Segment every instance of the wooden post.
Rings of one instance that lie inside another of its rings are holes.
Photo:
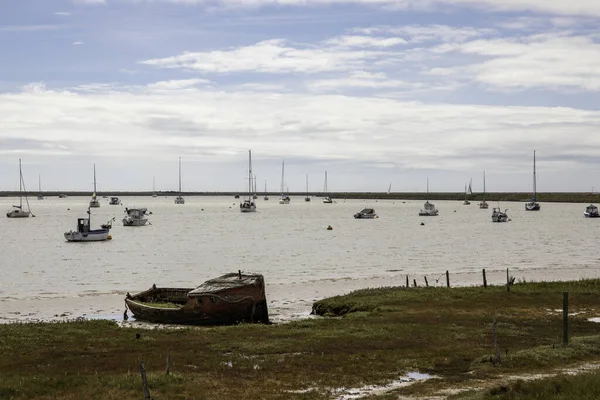
[[[171,364],[171,354],[169,353],[167,357],[166,363],[166,367],[165,374],[169,376]]]
[[[568,345],[568,292],[563,292],[563,343],[564,345]]]
[[[506,272],[506,283],[507,291],[510,292],[510,281],[509,274],[509,270],[507,267]]]
[[[449,272],[447,269],[446,274],[446,279],[447,287],[450,288],[450,281]]]
[[[414,287],[417,287],[417,284],[416,279],[413,279]]]
[[[144,396],[144,400],[152,400],[148,386],[146,374],[143,362],[140,362],[140,372],[142,380],[143,390]]]
[[[408,289],[409,285],[409,278],[407,274],[406,279],[406,286]]]
[[[482,269],[483,280],[483,284],[484,288],[487,288],[487,284],[486,273],[485,269]]]
[[[426,287],[428,287],[428,281],[426,275],[424,278]]]
[[[499,363],[501,361],[499,347],[497,341],[497,322],[495,318],[494,317],[493,326],[493,338],[495,353],[495,362]]]

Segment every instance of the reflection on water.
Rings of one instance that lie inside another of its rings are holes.
[[[584,204],[543,204],[541,212],[525,212],[523,203],[502,203],[513,222],[498,224],[491,223],[491,210],[479,210],[477,205],[465,206],[459,201],[435,202],[440,211],[439,217],[424,218],[417,215],[423,202],[341,200],[336,204],[324,204],[319,201],[305,202],[302,197],[293,198],[288,206],[258,199],[258,213],[241,214],[235,198],[187,196],[185,205],[175,205],[172,198],[124,197],[122,206],[112,206],[103,198],[101,208],[92,210],[93,226],[98,226],[115,216],[117,220],[112,231],[113,241],[97,243],[66,243],[62,233],[74,228],[77,217],[84,216],[89,198],[73,197],[65,199],[30,200],[36,218],[3,220],[0,235],[3,250],[0,254],[0,299],[35,297],[57,297],[132,292],[147,288],[152,284],[175,286],[193,286],[218,275],[238,269],[263,273],[268,285],[280,285],[348,278],[390,278],[405,274],[430,277],[431,283],[447,269],[454,276],[479,274],[482,268],[497,270],[508,267],[519,274],[544,279],[578,278],[586,275],[600,264],[595,234],[600,228],[600,220],[583,218]],[[152,225],[144,227],[123,227],[120,221],[126,207],[144,206],[154,213],[149,218]],[[354,220],[352,215],[366,205],[373,206],[381,218],[372,220]],[[0,201],[0,210],[8,209],[15,200],[3,197]]]

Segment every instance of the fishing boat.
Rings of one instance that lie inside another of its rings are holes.
[[[120,205],[122,204],[119,198],[117,197],[111,197],[109,201],[109,205]]]
[[[252,212],[256,212],[256,205],[254,201],[252,193],[254,185],[253,181],[254,181],[252,174],[251,150],[248,150],[249,157],[248,178],[249,179],[248,184],[248,198],[241,203],[240,204],[240,211],[243,213]]]
[[[77,231],[72,230],[64,233],[65,239],[70,242],[83,242],[104,241],[111,238],[109,234],[110,226],[110,222],[99,229],[91,229],[91,206],[87,209],[88,218],[79,218],[77,221]]]
[[[29,206],[28,199],[25,189],[24,179],[23,177],[21,163],[21,159],[19,159],[19,205],[13,205],[11,210],[7,212],[6,216],[9,218],[27,218],[31,216],[35,217],[31,211]],[[23,197],[25,197],[25,202],[27,207],[27,211],[23,209]]]
[[[586,208],[584,215],[586,218],[596,218],[600,217],[600,214],[598,210],[598,207],[592,204],[588,205]]]
[[[217,278],[206,281],[195,289],[189,288],[159,288],[155,285],[145,291],[133,295],[127,294],[125,300],[126,306],[133,314],[136,319],[158,323],[173,324],[206,325],[228,325],[242,323],[269,323],[268,310],[265,291],[264,279],[261,274],[244,274],[239,272],[226,274]]]
[[[154,198],[158,197],[157,196],[155,188],[155,176],[153,176],[153,192],[152,197]]]
[[[181,157],[179,157],[179,192],[178,196],[174,199],[175,204],[185,204],[185,201],[181,194]]]
[[[327,171],[325,171],[324,191],[325,196],[323,199],[323,203],[328,204],[334,203],[333,202],[331,196],[329,195],[328,188],[327,175]]]
[[[309,197],[308,186],[308,174],[306,174],[306,193],[305,202],[310,202],[311,200],[310,195]]]
[[[372,208],[364,208],[364,209],[354,215],[355,220],[356,219],[372,219],[377,218],[377,214],[376,214],[374,209]]]
[[[148,222],[148,218],[146,216],[148,212],[146,207],[142,208],[125,208],[126,216],[122,220],[124,226],[144,226]]]
[[[497,208],[493,208],[492,217],[492,222],[505,222],[509,221],[507,213],[507,208],[503,213],[499,207]]]
[[[97,198],[96,191],[97,193],[96,184],[96,176],[95,163],[94,166],[94,191],[92,197],[91,201],[90,199],[89,207],[95,208],[99,208],[100,207],[100,203],[98,199]]]
[[[470,205],[471,203],[468,199],[468,195],[471,194],[472,194],[472,180],[470,180],[468,187],[467,189],[467,185],[465,182],[465,199],[463,203],[463,205]]]
[[[423,208],[419,211],[419,216],[438,216],[439,213],[437,209],[434,204],[429,202],[428,199],[429,188],[428,177],[427,179],[427,184],[426,201]]]
[[[284,161],[282,161],[282,170],[281,189],[281,195],[279,200],[279,204],[289,204],[290,202],[290,197],[286,194],[284,192]]]
[[[267,192],[267,181],[265,178],[265,187],[263,200],[268,201],[269,199]]]
[[[479,208],[482,209],[488,209],[489,207],[489,206],[485,199],[486,191],[486,186],[485,171],[483,171],[483,196],[482,200],[479,204]]]
[[[540,205],[537,201],[536,175],[536,152],[534,149],[533,162],[533,193],[531,202],[525,204],[525,210],[528,211],[539,211],[540,209]]]
[[[37,200],[44,200],[44,196],[41,189],[41,175],[38,175],[38,190]]]

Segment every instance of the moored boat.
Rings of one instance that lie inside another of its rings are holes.
[[[12,205],[13,208],[6,213],[7,218],[27,218],[31,216],[34,216],[30,209],[27,194],[26,195],[24,180],[22,172],[21,163],[21,159],[19,159],[19,205]],[[25,201],[27,208],[25,211],[23,204],[23,192],[25,192]]]
[[[144,208],[126,208],[125,210],[126,216],[122,220],[124,226],[144,226],[148,222],[148,218],[146,218],[147,212],[147,208],[143,207]]]
[[[378,217],[373,208],[364,208],[364,209],[354,215],[355,220],[356,219],[373,219]]]
[[[109,203],[109,205],[120,205],[121,203],[120,199],[117,197],[111,197]]]
[[[244,274],[240,272],[226,274],[220,277],[206,281],[195,289],[189,288],[159,288],[154,285],[148,290],[132,295],[128,293],[125,299],[126,306],[133,314],[136,319],[159,323],[172,324],[211,325],[229,325],[243,322],[254,323],[269,323],[269,318],[265,292],[264,279],[261,274]]]
[[[72,230],[64,233],[65,239],[70,242],[81,242],[104,241],[111,238],[109,234],[110,223],[106,224],[100,229],[91,229],[91,208],[88,208],[87,215],[88,213],[88,218],[79,218],[77,221],[77,231]]]
[[[600,217],[600,214],[598,210],[598,207],[592,204],[588,205],[586,208],[584,215],[586,218],[596,218]]]
[[[536,169],[536,153],[534,149],[533,162],[533,193],[531,201],[525,204],[525,210],[528,211],[539,211],[541,207],[540,206],[540,205],[537,201]]]
[[[249,160],[248,174],[249,183],[248,194],[248,198],[241,203],[240,204],[240,211],[243,213],[256,212],[256,205],[254,201],[257,197],[252,195],[252,192],[254,188],[254,180],[252,176],[251,150],[248,150]]]
[[[492,222],[505,222],[509,221],[507,213],[507,209],[503,212],[498,208],[493,208],[492,217]]]
[[[489,206],[485,199],[486,192],[486,188],[485,171],[483,171],[483,196],[482,200],[479,204],[479,208],[482,209],[488,209],[489,207]]]
[[[425,202],[423,207],[419,212],[418,216],[438,216],[439,212],[433,203],[428,202],[429,185],[428,178],[427,179],[427,189],[426,202]]]

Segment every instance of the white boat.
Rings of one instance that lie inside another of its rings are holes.
[[[157,196],[155,188],[155,176],[153,176],[153,192],[152,197],[154,198],[158,197]]]
[[[268,201],[269,199],[269,198],[267,194],[267,181],[265,178],[265,188],[264,192],[265,192],[263,199],[263,200]]]
[[[181,157],[179,157],[179,195],[174,199],[175,204],[185,204],[185,200],[184,199],[181,195]]]
[[[149,221],[146,217],[147,213],[147,208],[125,208],[126,216],[122,220],[124,226],[143,226]]]
[[[41,175],[38,175],[38,187],[39,191],[37,197],[38,200],[44,200],[44,197],[41,188]]]
[[[308,186],[308,174],[306,174],[306,193],[305,202],[310,202],[311,200],[310,195],[309,197]]]
[[[537,194],[536,181],[536,152],[534,149],[533,164],[533,192],[532,201],[530,202],[525,204],[525,210],[528,211],[539,211],[540,209],[540,204],[535,200],[537,200],[536,196]]]
[[[89,207],[95,208],[99,208],[100,207],[100,203],[98,199],[97,200],[96,189],[96,176],[95,163],[94,166],[94,191],[92,197],[91,201],[90,199]]]
[[[505,222],[509,221],[507,213],[507,209],[503,212],[498,208],[493,208],[492,217],[492,221],[495,222]]]
[[[323,199],[323,203],[328,204],[334,203],[333,202],[331,196],[330,196],[328,191],[327,176],[327,171],[325,171],[324,191],[325,196]]]
[[[252,173],[251,150],[248,150],[249,154],[249,162],[248,177],[249,181],[248,192],[248,198],[241,203],[240,204],[240,211],[243,213],[256,212],[256,205],[254,201],[253,191],[254,183],[254,179]]]
[[[584,213],[584,216],[587,218],[599,218],[600,216],[600,214],[597,207],[595,205],[591,204],[590,205],[586,207],[586,209]]]
[[[419,212],[419,216],[438,216],[439,213],[437,209],[434,204],[429,202],[428,200],[429,186],[428,181],[428,177],[427,179],[427,190],[426,203],[425,201],[424,206]]]
[[[471,179],[467,189],[467,185],[465,182],[465,199],[463,203],[463,205],[470,205],[471,203],[468,199],[468,195],[471,194],[472,194],[472,179]]]
[[[482,209],[488,209],[489,207],[488,203],[485,200],[486,190],[486,186],[485,171],[483,171],[483,198],[481,202],[479,204],[479,208]]]
[[[5,214],[9,218],[27,218],[31,216],[35,217],[31,212],[27,196],[25,191],[25,187],[24,182],[21,165],[21,159],[19,159],[19,205],[13,205],[13,208]],[[27,207],[27,211],[23,209],[23,194],[25,197],[25,202]]]
[[[364,209],[354,215],[355,220],[356,219],[372,219],[377,218],[377,214],[375,212],[373,208],[364,208]]]
[[[117,197],[111,197],[109,201],[109,205],[120,205],[122,204],[119,198]]]
[[[279,200],[279,204],[289,204],[290,202],[290,197],[284,193],[284,161],[282,161],[282,170],[281,189],[281,195]]]
[[[91,229],[91,208],[88,208],[87,215],[88,213],[88,218],[79,218],[77,221],[77,230],[75,231],[72,230],[64,233],[65,239],[70,242],[83,242],[104,241],[110,238],[109,232],[110,226],[109,224],[104,225],[104,227],[95,230]]]

